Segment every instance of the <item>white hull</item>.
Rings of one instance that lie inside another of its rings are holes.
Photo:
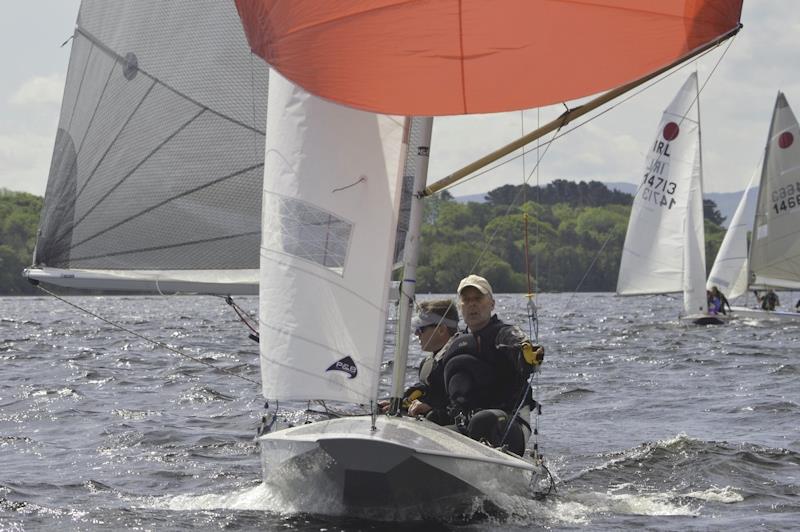
[[[445,502],[455,511],[458,501],[468,505],[477,497],[498,493],[527,497],[534,466],[521,458],[499,451],[451,430],[421,419],[381,416],[377,417],[375,430],[371,430],[371,417],[363,416],[342,418],[312,423],[270,433],[257,437],[261,447],[264,482],[283,497],[297,501],[309,496],[310,486],[318,499],[322,492],[329,503],[346,511],[377,509],[414,509],[423,512],[441,507]]]
[[[772,311],[768,311],[760,309],[735,306],[731,308],[731,315],[736,318],[740,318],[757,320],[788,321],[800,322],[800,312],[783,311],[779,310]]]

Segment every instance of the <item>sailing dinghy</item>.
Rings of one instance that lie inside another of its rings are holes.
[[[392,413],[396,415],[403,392],[423,198],[475,169],[473,165],[426,187],[432,115],[479,113],[536,107],[611,90],[480,161],[487,164],[737,33],[742,0],[672,0],[644,10],[636,0],[590,0],[576,4],[529,1],[500,5],[479,1],[402,2],[372,1],[236,1],[242,25],[233,19],[231,2],[123,2],[84,1],[79,18],[34,265],[27,273],[30,279],[69,286],[233,294],[259,288],[260,361],[264,396],[270,401],[331,400],[374,406],[378,396],[395,236],[400,219],[402,181],[414,180],[406,240],[392,383]],[[324,512],[436,507],[498,493],[526,496],[538,465],[422,419],[376,414],[347,416],[259,434],[265,482],[295,501],[319,486],[336,507],[315,509]],[[254,67],[260,60],[240,51],[243,26],[250,46],[272,69]],[[253,228],[253,212],[261,213],[261,225]]]
[[[709,278],[709,284],[717,285],[728,291],[731,299],[751,290],[779,289],[800,290],[800,128],[784,94],[778,92],[766,144],[757,195],[751,193],[753,182],[746,189],[725,236]],[[761,320],[800,320],[800,312],[795,312],[735,306],[731,309],[733,316]],[[751,223],[742,219],[751,209],[748,203],[756,199],[755,216]],[[748,251],[748,233],[752,231]]]
[[[618,278],[617,293],[621,295],[640,295],[682,292],[684,305],[681,320],[703,325],[723,323],[719,316],[709,315],[705,286],[705,251],[702,174],[697,74],[692,73],[663,114],[656,136],[647,155],[644,177],[634,199],[623,249]]]

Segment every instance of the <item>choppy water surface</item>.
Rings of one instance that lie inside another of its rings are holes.
[[[797,527],[800,504],[800,324],[737,322],[721,327],[684,327],[675,320],[681,302],[667,298],[616,298],[608,294],[540,295],[540,340],[547,348],[546,364],[539,378],[539,400],[544,404],[539,445],[558,480],[558,493],[543,502],[508,498],[496,501],[505,515],[463,515],[444,520],[406,523],[371,521],[349,517],[320,517],[273,496],[260,483],[260,461],[253,437],[264,406],[258,387],[163,350],[51,298],[0,298],[0,530],[74,529],[87,530],[145,529],[432,530],[616,530],[621,528],[659,530],[779,530]],[[69,299],[136,332],[182,348],[203,360],[258,381],[256,345],[222,299],[206,297],[75,297]],[[498,314],[524,325],[525,300],[520,296],[499,296]],[[382,387],[388,392],[390,366],[386,366]],[[255,299],[242,298],[242,307],[255,309]],[[417,344],[410,364],[419,363]]]

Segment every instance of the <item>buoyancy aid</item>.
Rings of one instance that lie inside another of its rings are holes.
[[[510,412],[517,407],[527,387],[527,380],[529,373],[520,370],[518,360],[521,355],[518,346],[509,344],[507,337],[525,336],[515,327],[504,323],[494,314],[488,324],[478,331],[461,333],[455,336],[446,349],[439,365],[451,379],[458,370],[467,372],[476,386],[481,386],[481,390],[475,392],[474,398],[468,402],[473,404],[478,403],[480,409],[497,408]],[[466,381],[462,379],[459,384],[462,389]],[[502,337],[504,343],[498,343],[498,336]],[[452,360],[454,367],[447,368]],[[447,386],[448,378],[443,379]]]

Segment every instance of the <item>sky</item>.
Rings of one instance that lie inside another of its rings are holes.
[[[534,171],[536,151],[517,159],[449,189],[454,196],[481,194],[507,183],[545,184],[557,179],[637,183],[645,165],[645,153],[653,139],[662,113],[692,70],[697,70],[701,85],[705,84],[700,100],[705,192],[735,192],[744,188],[760,164],[776,94],[780,89],[800,115],[800,0],[745,0],[742,21],[744,28],[732,41],[689,65],[556,140],[544,154],[538,170]],[[0,77],[0,187],[44,195],[58,120],[60,105],[71,45],[60,46],[71,37],[79,5],[79,0],[0,0],[4,15],[0,20],[0,55],[3,73]],[[435,119],[428,182],[433,182],[559,115],[563,109],[562,105],[520,112]]]

